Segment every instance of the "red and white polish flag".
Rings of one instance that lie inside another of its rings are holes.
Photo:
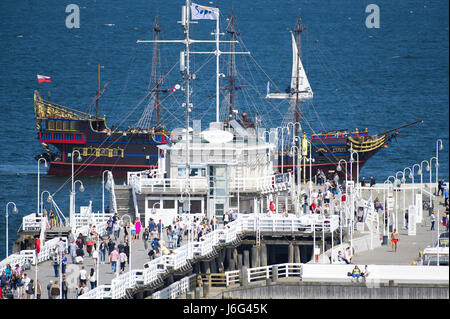
[[[37,77],[38,83],[49,82],[51,82],[51,78],[49,76],[41,75],[38,74]]]

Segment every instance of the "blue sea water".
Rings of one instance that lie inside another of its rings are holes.
[[[439,176],[448,178],[449,126],[448,1],[428,0],[393,1],[385,0],[356,0],[334,1],[314,0],[204,1],[199,4],[219,6],[223,17],[229,17],[233,9],[244,42],[257,64],[238,63],[246,69],[242,74],[252,79],[257,91],[264,97],[267,79],[261,71],[259,65],[282,91],[289,83],[291,64],[290,30],[295,27],[298,15],[308,28],[302,35],[302,57],[314,95],[314,100],[301,106],[306,130],[367,128],[375,134],[421,118],[424,123],[400,131],[398,140],[375,155],[362,170],[361,176],[375,176],[377,181],[382,181],[399,170],[436,155],[436,139],[442,139],[444,148],[439,154]],[[36,211],[37,189],[37,166],[34,156],[44,151],[36,137],[32,92],[37,88],[36,73],[51,76],[53,82],[41,84],[41,94],[54,102],[86,111],[95,93],[97,84],[97,63],[102,63],[102,85],[111,81],[101,100],[101,114],[107,114],[108,125],[131,125],[137,122],[146,105],[138,103],[145,94],[149,84],[152,58],[152,45],[136,44],[136,40],[152,39],[152,27],[157,14],[165,39],[180,39],[184,36],[179,25],[181,0],[162,1],[150,0],[101,0],[93,1],[77,0],[17,1],[5,0],[0,2],[0,36],[1,54],[0,99],[2,111],[0,118],[0,207],[13,200],[19,209],[17,217],[10,213],[9,221],[10,249],[23,215]],[[203,68],[194,84],[194,109],[192,116],[206,123],[214,119],[214,62],[203,65],[205,58],[195,57],[193,69]],[[56,193],[54,198],[64,212],[68,212],[70,184],[69,179],[41,174],[41,189]],[[91,199],[95,210],[101,210],[101,178],[83,178],[86,192],[77,194],[77,205],[87,205]],[[260,105],[258,112],[267,127],[279,125],[288,106],[268,103],[257,97],[253,100]],[[183,109],[177,104],[167,102],[163,118],[172,127],[184,122]],[[165,45],[162,50],[162,59],[168,71],[177,61],[182,45]],[[380,7],[380,28],[367,29],[365,7],[373,2]],[[73,3],[80,7],[80,28],[70,29],[66,27],[66,7]],[[213,21],[200,21],[193,29],[193,38],[210,39],[215,25]],[[0,208],[0,258],[5,256],[5,209]],[[255,111],[248,101],[238,94],[236,102],[240,111],[254,115]],[[177,71],[172,73],[166,85],[181,83]],[[197,50],[214,50],[209,45],[198,45]],[[177,92],[179,102],[183,101],[183,92]]]

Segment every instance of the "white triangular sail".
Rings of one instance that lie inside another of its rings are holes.
[[[298,56],[298,50],[295,38],[291,31],[292,41],[292,74],[290,86],[290,93],[271,93],[267,92],[266,98],[279,99],[297,99],[296,87],[297,89],[297,72],[298,74],[298,96],[299,100],[313,99],[313,93],[310,87],[310,85],[304,69],[301,60]]]

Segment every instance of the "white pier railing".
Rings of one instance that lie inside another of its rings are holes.
[[[230,180],[229,188],[231,192],[261,192],[265,193],[270,192],[287,190],[291,185],[291,175],[287,173],[283,174],[254,177],[238,177]],[[128,172],[127,183],[134,188],[137,193],[161,191],[166,192],[171,191],[182,192],[186,187],[186,178],[172,178],[148,177],[148,173],[144,172]],[[189,186],[192,192],[198,192],[207,191],[210,186],[206,177],[202,178],[189,179]]]
[[[174,299],[179,296],[188,291],[191,290],[190,283],[191,278],[195,276],[195,274],[190,276],[182,278],[182,279],[161,290],[156,292],[152,294],[152,299]]]
[[[218,229],[203,236],[200,241],[194,241],[174,250],[172,254],[162,256],[150,261],[145,264],[143,269],[134,269],[123,274],[112,280],[111,285],[104,285],[94,289],[78,298],[85,299],[104,298],[109,295],[114,299],[122,298],[126,296],[126,290],[135,288],[141,285],[148,285],[158,280],[160,274],[190,266],[190,260],[215,253],[215,247],[220,244],[225,244],[235,242],[243,232],[251,232],[256,231],[256,219],[259,218],[259,224],[266,230],[274,232],[291,232],[310,229],[314,226],[317,231],[322,231],[327,232],[334,231],[338,226],[338,216],[333,216],[320,222],[315,222],[321,219],[317,216],[310,217],[304,216],[300,217],[262,216],[258,216],[258,214],[251,214],[247,215],[241,215],[237,220],[230,223],[223,229]],[[294,270],[288,268],[288,274]],[[105,293],[106,289],[110,291]]]

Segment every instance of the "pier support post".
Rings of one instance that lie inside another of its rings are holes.
[[[195,294],[195,299],[200,299],[200,287],[196,287],[195,289],[194,296]]]
[[[248,268],[247,266],[243,266],[240,271],[240,285],[243,286],[248,286]]]
[[[211,273],[217,273],[217,268],[216,259],[218,258],[216,258],[212,259],[209,263],[210,265],[210,269]]]
[[[233,255],[233,248],[226,248],[226,258],[228,265],[227,270],[229,270],[230,271],[235,269],[235,265]]]
[[[293,263],[294,257],[294,246],[292,242],[290,242],[288,246],[288,263]]]
[[[267,246],[265,244],[261,244],[260,249],[260,266],[267,266]]]
[[[233,262],[233,267],[234,265],[233,270],[239,269],[238,268],[238,253],[236,248],[233,248],[232,252]]]
[[[208,299],[210,285],[209,287],[209,281],[205,281],[203,287],[203,298]]]
[[[276,283],[277,281],[278,283],[278,266],[273,266],[272,269],[272,282]]]
[[[238,254],[237,257],[237,269],[241,269],[243,265],[243,256],[242,254]]]
[[[274,245],[269,245],[268,247],[267,245],[268,253],[268,258],[269,264],[276,264],[276,246]]]
[[[210,264],[210,262],[208,261],[202,261],[201,263],[202,267],[201,267],[202,269],[202,273],[209,274],[211,273]]]
[[[247,267],[250,267],[250,254],[249,250],[245,249],[243,252],[243,265]]]
[[[197,262],[193,264],[193,267],[194,273],[198,274],[202,271],[200,271],[200,266],[199,262]]]
[[[217,267],[219,272],[224,272],[225,268],[224,266],[225,252],[225,248],[219,251],[219,255],[217,259],[218,267]]]
[[[299,263],[301,262],[300,247],[297,243],[295,246],[294,244],[294,263]]]
[[[251,267],[253,268],[255,267],[259,267],[260,265],[259,251],[259,247],[255,246],[254,245],[251,249],[251,259],[252,263]]]

